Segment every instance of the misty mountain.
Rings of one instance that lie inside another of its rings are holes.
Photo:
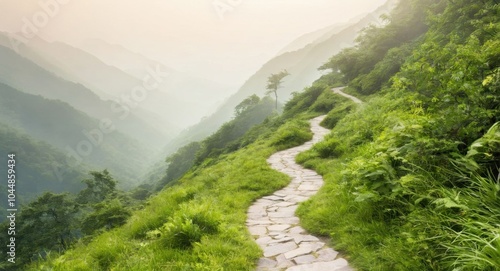
[[[36,39],[25,45],[20,46],[19,53],[46,70],[55,74],[59,77],[72,82],[83,85],[104,100],[122,100],[121,95],[129,95],[135,86],[142,86],[142,81],[134,77],[115,67],[106,64],[94,56],[84,51],[61,42],[48,42],[40,39]],[[142,102],[134,110],[134,114],[145,122],[159,130],[169,138],[174,136],[181,130],[158,114],[153,112],[146,106],[141,106]]]
[[[335,24],[303,35],[297,38],[293,41],[280,50],[277,55],[280,55],[285,53],[299,50],[313,43],[318,43],[327,40],[332,36],[347,28],[352,25],[356,23],[368,14],[364,14],[366,15],[361,15],[351,19],[347,22]]]
[[[56,147],[65,155],[64,159],[53,161],[52,169],[62,171],[66,169],[65,164],[70,163],[78,164],[83,163],[89,164],[95,169],[107,169],[120,179],[130,183],[135,182],[137,177],[143,173],[152,151],[137,141],[114,129],[101,120],[94,119],[63,102],[52,100],[18,91],[4,84],[0,84],[0,121],[34,138],[48,143]]]
[[[143,102],[145,107],[158,114],[180,127],[185,128],[198,122],[202,117],[206,116],[215,111],[225,98],[229,96],[233,88],[205,79],[199,78],[183,72],[178,71],[161,63],[129,50],[119,45],[110,44],[104,41],[92,39],[93,40],[87,40],[80,45],[82,49],[96,56],[108,65],[114,66],[132,76],[141,80],[148,74],[147,70],[160,66],[160,70],[169,74],[157,88],[157,90],[151,92],[150,97]]]
[[[35,95],[40,95],[49,99],[60,100],[66,102],[75,108],[87,114],[92,117],[100,120],[107,119],[111,120],[116,126],[118,130],[132,137],[152,149],[158,149],[168,141],[169,137],[136,115],[137,106],[133,103],[104,101],[92,91],[80,84],[68,81],[44,69],[28,59],[23,57],[12,50],[4,46],[0,46],[0,61],[3,63],[8,63],[11,65],[2,65],[0,68],[0,81],[18,90]]]
[[[250,77],[240,89],[237,95],[245,96],[253,91],[260,90],[257,94],[264,94],[268,76],[273,73],[286,69],[291,74],[285,80],[283,86],[280,90],[279,101],[284,102],[289,99],[292,92],[299,91],[313,83],[322,73],[317,69],[326,62],[325,61],[342,49],[353,46],[356,38],[361,30],[372,24],[378,25],[384,22],[380,18],[380,16],[389,12],[394,6],[396,1],[390,0],[386,4],[355,22],[347,26],[332,26],[322,35],[315,40],[299,50],[284,53],[275,57],[263,65],[254,75]]]
[[[340,26],[336,25],[320,30],[314,34],[307,35],[301,39],[299,37],[299,43],[295,42],[284,48],[293,48],[302,42],[308,41],[312,37],[317,38],[301,49],[291,52],[287,52],[277,56],[266,63],[252,76],[244,83],[242,87],[223,104],[215,113],[188,129],[180,133],[180,135],[166,146],[164,154],[171,154],[178,147],[192,141],[197,141],[209,135],[218,129],[220,125],[228,120],[233,116],[234,108],[237,104],[247,97],[253,94],[262,95],[266,93],[267,78],[273,73],[286,69],[291,74],[285,78],[282,87],[278,90],[279,95],[278,98],[280,102],[286,102],[291,96],[292,92],[299,91],[308,86],[322,75],[317,69],[322,65],[332,56],[339,52],[342,49],[353,45],[360,31],[371,24],[382,24],[380,16],[389,12],[395,6],[396,0],[389,0],[386,4],[352,24],[343,28]]]
[[[16,185],[16,192],[19,203],[27,203],[44,191],[65,192],[76,192],[83,188],[81,180],[87,177],[86,172],[88,168],[84,163],[77,165],[68,161],[66,156],[63,152],[44,142],[35,139],[27,134],[20,131],[0,120],[0,153],[1,151],[0,162],[3,165],[7,165],[7,154],[15,153],[16,167],[16,178],[18,181]],[[2,199],[2,206],[5,207],[7,195],[6,181],[0,184],[0,199]],[[65,168],[66,170],[64,175],[60,175],[58,169],[54,168],[55,164]],[[2,166],[0,169],[1,176],[7,176],[7,166]]]

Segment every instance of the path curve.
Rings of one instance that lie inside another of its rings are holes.
[[[338,87],[336,88],[332,88],[332,91],[335,93],[350,99],[354,102],[358,104],[362,104],[363,102],[359,99],[351,95],[347,94],[341,91],[346,87]]]
[[[247,211],[247,226],[250,232],[264,252],[263,257],[258,261],[257,271],[310,271],[349,271],[353,270],[345,259],[337,257],[338,252],[327,246],[326,241],[307,233],[299,224],[299,218],[294,215],[299,203],[308,199],[318,191],[323,184],[323,178],[314,171],[302,167],[295,162],[295,157],[301,152],[308,150],[316,143],[320,141],[331,131],[318,125],[327,116],[323,115],[310,120],[313,139],[300,146],[281,151],[274,154],[267,160],[271,167],[292,177],[291,183],[286,187],[258,200]],[[350,98],[357,103],[362,103],[359,99],[342,92],[340,88],[333,88],[334,92]]]

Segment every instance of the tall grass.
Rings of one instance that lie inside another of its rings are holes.
[[[289,181],[289,177],[270,168],[265,159],[278,150],[303,143],[312,137],[308,123],[299,117],[280,127],[274,127],[276,122],[270,121],[268,125],[260,128],[265,132],[256,141],[233,153],[214,158],[191,170],[176,184],[166,188],[148,200],[143,210],[135,211],[126,224],[111,231],[105,232],[88,241],[83,240],[62,255],[53,255],[45,261],[34,263],[27,270],[213,270],[252,270],[262,253],[245,227],[246,211],[253,201],[287,185]]]

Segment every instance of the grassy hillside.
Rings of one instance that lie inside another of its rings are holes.
[[[81,270],[104,269],[151,270],[161,269],[176,270],[219,270],[223,267],[229,270],[251,270],[260,255],[258,247],[252,240],[245,227],[246,211],[252,201],[287,185],[288,177],[269,168],[266,158],[276,151],[298,145],[310,139],[309,126],[305,119],[324,113],[333,108],[334,104],[345,99],[329,92],[323,93],[325,86],[319,85],[308,90],[305,94],[297,95],[287,108],[285,116],[268,118],[263,124],[253,127],[240,141],[252,142],[234,152],[211,157],[201,164],[194,167],[174,185],[166,188],[148,200],[143,210],[134,213],[125,226],[102,234],[89,243],[82,242],[61,256],[55,256],[47,261],[38,263],[32,266],[32,270],[43,270],[49,268],[56,270]],[[315,103],[318,96],[322,97],[321,102]],[[310,111],[302,109],[314,105]]]
[[[95,237],[92,241],[82,242],[62,255],[52,255],[45,261],[32,264],[31,270],[212,270],[253,270],[260,253],[245,227],[245,213],[252,201],[287,184],[287,177],[270,169],[265,160],[272,152],[300,144],[311,137],[305,120],[320,114],[329,113],[323,124],[333,130],[326,139],[298,157],[299,162],[320,172],[325,177],[325,184],[317,195],[300,206],[298,212],[304,226],[312,232],[331,237],[333,246],[342,251],[358,270],[500,270],[500,207],[499,203],[500,133],[500,61],[500,4],[492,0],[477,2],[466,0],[401,0],[384,27],[368,29],[359,39],[356,47],[344,50],[330,60],[323,68],[332,70],[302,93],[294,95],[285,107],[282,115],[270,118],[250,130],[242,139],[252,142],[230,153],[220,154],[192,167],[177,183],[150,198],[143,210],[135,212],[124,226]],[[363,106],[355,107],[345,98],[332,94],[331,86],[343,83],[349,84],[349,91],[366,101]]]
[[[363,108],[330,125],[334,129],[326,140],[298,158],[305,165],[315,169],[326,177],[326,185],[314,199],[300,207],[299,213],[306,228],[314,232],[331,236],[336,246],[346,252],[359,270],[499,270],[500,249],[499,234],[500,214],[498,176],[500,164],[498,123],[500,114],[499,83],[500,36],[499,5],[497,1],[402,1],[387,27],[371,30],[361,37],[358,46],[344,51],[330,60],[329,67],[342,73],[331,75],[342,77],[353,93],[373,95],[363,98],[369,101]]]

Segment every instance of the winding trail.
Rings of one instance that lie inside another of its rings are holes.
[[[323,115],[310,120],[313,139],[300,146],[278,152],[269,157],[267,161],[271,167],[292,177],[291,183],[286,187],[256,201],[248,210],[246,223],[250,232],[264,252],[263,257],[259,260],[257,270],[262,271],[349,271],[353,270],[345,259],[337,257],[339,253],[326,245],[327,241],[309,234],[299,225],[299,218],[294,215],[299,203],[307,200],[318,191],[323,184],[323,178],[314,171],[302,167],[295,162],[295,157],[301,152],[308,150],[316,143],[321,141],[331,131],[318,125],[327,116]],[[349,98],[358,104],[363,103],[358,99],[342,92],[342,88],[335,88],[331,90],[338,94]]]
[[[338,87],[336,88],[332,88],[332,91],[335,93],[350,99],[355,103],[360,104],[364,103],[359,99],[351,95],[347,94],[341,91],[345,88],[343,87]]]

